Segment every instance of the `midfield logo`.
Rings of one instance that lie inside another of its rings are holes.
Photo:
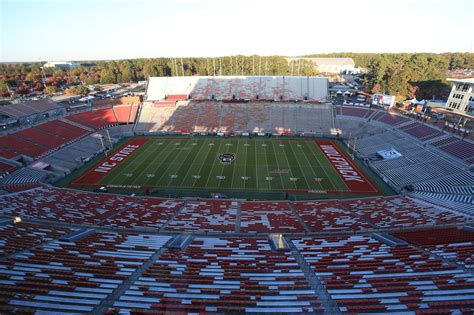
[[[218,155],[218,160],[219,160],[221,164],[225,165],[229,165],[234,161],[236,157],[234,153],[223,153]]]

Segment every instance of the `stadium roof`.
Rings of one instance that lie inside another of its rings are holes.
[[[44,112],[62,107],[55,102],[49,99],[41,99],[39,100],[34,100],[22,102],[14,104],[10,104],[6,105],[0,107],[0,113],[1,113],[10,117],[16,118],[23,117]]]

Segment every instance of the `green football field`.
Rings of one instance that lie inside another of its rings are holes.
[[[72,185],[107,185],[115,187],[145,187],[216,191],[247,191],[268,192],[283,191],[354,192],[328,159],[314,140],[258,138],[247,138],[155,137],[132,139],[128,144],[140,143],[131,149],[120,147],[73,182]]]

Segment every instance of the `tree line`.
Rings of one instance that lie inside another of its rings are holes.
[[[305,76],[320,75],[311,62],[304,60],[288,63],[284,56],[248,56],[238,55],[212,58],[154,58],[108,61],[99,61],[84,63],[79,67],[68,70],[57,68],[42,68],[40,63],[0,64],[0,94],[8,95],[8,87],[13,87],[18,94],[27,94],[31,89],[42,91],[45,87],[52,86],[58,88],[82,85],[135,82],[145,80],[150,76],[233,75],[276,75],[283,76],[298,75]],[[427,53],[412,54],[408,53],[383,54],[367,53],[337,53],[328,54],[309,55],[304,57],[349,57],[353,59],[357,67],[362,67],[367,71],[362,77],[363,82],[369,91],[392,94],[405,98],[410,98],[415,96],[424,97],[445,94],[449,87],[446,82],[447,71],[459,68],[467,68],[474,69],[474,53],[445,53],[441,54]],[[54,91],[53,87],[46,92]]]

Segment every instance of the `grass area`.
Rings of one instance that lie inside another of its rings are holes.
[[[125,159],[95,184],[110,186],[109,191],[123,193],[136,192],[143,189],[134,189],[130,186],[149,187],[145,190],[151,195],[209,197],[209,192],[222,192],[233,198],[262,199],[300,199],[339,198],[341,194],[351,196],[361,196],[365,194],[351,191],[345,182],[312,139],[240,138],[183,137],[149,137],[147,142]],[[384,194],[391,194],[375,175],[367,172],[364,165],[358,164],[379,188]],[[67,186],[71,179],[79,177],[77,172],[58,184]],[[98,161],[90,161],[87,173],[93,171]],[[87,185],[75,186],[75,188],[94,189]],[[125,144],[123,140],[117,146]],[[345,149],[339,142],[341,148]]]

